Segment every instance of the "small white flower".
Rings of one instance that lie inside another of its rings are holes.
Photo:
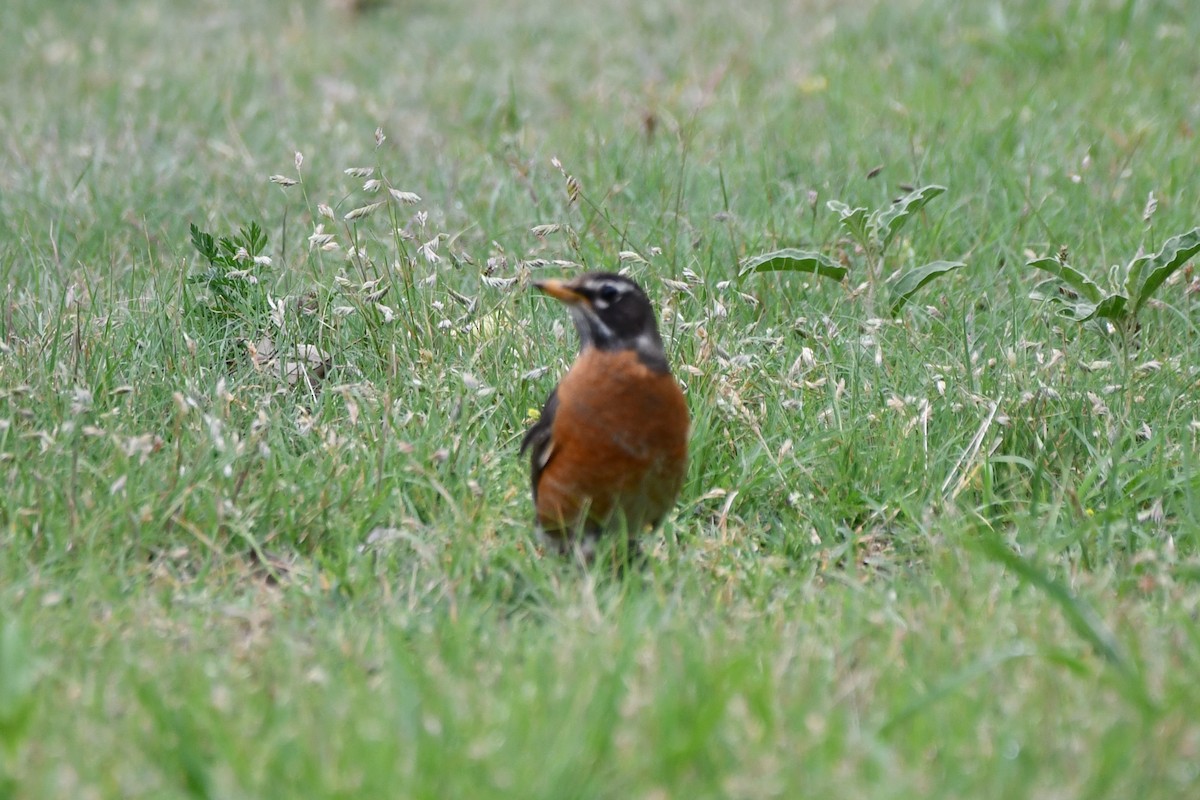
[[[283,175],[276,174],[269,177],[270,182],[271,182],[286,188],[292,186],[297,185],[300,181]]]
[[[294,161],[296,170],[299,171],[304,163],[304,157],[301,151],[296,151],[294,157]]]
[[[374,172],[374,168],[370,167],[354,167],[345,169],[344,172],[347,176],[357,178],[368,178],[372,176]]]
[[[381,180],[374,178],[365,181],[363,187],[363,191],[369,193],[376,193],[382,188],[383,184]]]

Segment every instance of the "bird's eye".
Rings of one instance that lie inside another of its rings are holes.
[[[612,284],[605,284],[600,289],[597,295],[598,299],[607,304],[613,303],[619,297],[620,292],[616,286]]]

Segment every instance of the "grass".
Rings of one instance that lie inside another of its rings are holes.
[[[720,3],[393,3],[359,14],[312,3],[93,3],[85,24],[46,4],[14,0],[0,10],[0,433],[0,797],[458,796],[539,797],[1180,797],[1199,783],[1200,504],[1194,275],[1184,268],[1141,310],[1132,336],[1065,320],[1027,297],[1038,278],[1024,263],[1068,245],[1073,265],[1093,275],[1200,223],[1194,183],[1196,16],[1181,2],[798,3],[732,8]],[[691,471],[675,517],[649,542],[646,568],[621,579],[538,555],[518,437],[576,348],[562,311],[525,289],[529,276],[616,265],[620,254],[654,299],[694,416]],[[948,259],[968,265],[921,288],[895,318],[881,318],[861,263],[825,201],[877,208],[913,185],[947,186],[891,243],[889,270]],[[783,273],[736,277],[744,258],[793,246],[855,265],[846,283]],[[261,224],[269,259],[229,278],[192,248],[190,226],[227,238]],[[309,246],[317,224],[339,247]]]

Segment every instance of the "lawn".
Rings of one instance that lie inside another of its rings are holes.
[[[830,1],[464,0],[339,4],[315,0],[7,2],[0,7],[0,654],[0,798],[350,797],[659,798],[725,797],[1178,798],[1200,788],[1200,278],[1175,238],[1200,226],[1197,151],[1200,18],[1187,0]],[[693,417],[690,472],[674,515],[644,543],[645,563],[623,574],[543,555],[534,536],[520,437],[577,348],[566,314],[529,282],[588,269],[626,269],[650,294]],[[1080,321],[1122,286],[1129,263],[1162,251],[1153,283]],[[849,274],[745,270],[755,257],[783,250]],[[928,185],[946,188],[891,229],[879,223]],[[916,288],[916,269],[933,262],[962,264]]]

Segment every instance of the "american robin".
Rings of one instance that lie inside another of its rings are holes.
[[[632,548],[646,525],[656,526],[673,505],[685,477],[688,453],[689,412],[683,393],[671,374],[649,298],[635,282],[619,274],[592,272],[569,281],[549,280],[534,282],[537,289],[566,304],[582,345],[575,362],[548,398],[538,420],[524,435],[520,452],[530,449],[531,479],[537,527],[546,542],[563,554],[577,547],[585,560],[592,560],[601,535],[623,529]]]

